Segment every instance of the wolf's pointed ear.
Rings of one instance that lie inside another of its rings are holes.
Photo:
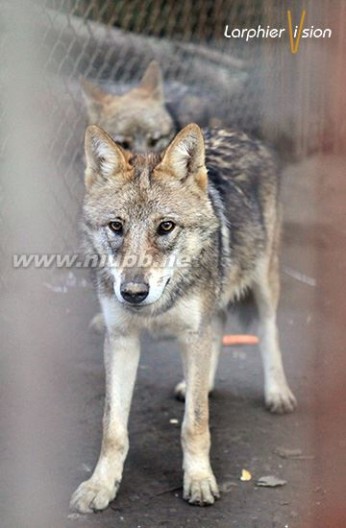
[[[157,61],[153,60],[149,64],[137,88],[138,88],[146,92],[151,98],[161,102],[165,101],[164,100],[164,93],[162,76],[160,67]]]
[[[82,88],[82,92],[87,108],[90,121],[97,121],[100,115],[100,113],[104,105],[116,99],[118,96],[106,92],[101,88],[97,85],[91,82],[83,77],[80,77],[80,83]]]
[[[202,190],[206,190],[207,186],[207,170],[205,166],[205,149],[203,136],[201,130],[197,124],[189,124],[179,132],[167,148],[161,161],[156,170],[160,178],[175,178],[182,181],[191,178],[195,181]]]
[[[99,127],[95,125],[91,125],[86,129],[85,138],[85,152],[87,164],[85,174],[85,184],[87,188],[91,187],[96,181],[104,181],[110,178],[115,177],[124,181],[127,180],[126,173],[129,168],[128,160],[128,156],[121,147],[117,145],[107,133]]]

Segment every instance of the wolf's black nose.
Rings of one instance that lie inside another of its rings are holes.
[[[136,282],[130,281],[131,282],[126,282],[122,284],[120,288],[120,292],[125,301],[132,304],[138,304],[142,302],[148,295],[149,291],[149,285],[145,283],[140,282]]]

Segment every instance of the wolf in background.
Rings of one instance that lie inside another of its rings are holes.
[[[172,117],[166,108],[165,101],[163,83],[160,67],[156,61],[152,61],[147,68],[139,84],[123,95],[115,95],[102,89],[98,86],[83,78],[81,80],[82,90],[87,109],[89,124],[95,124],[101,127],[119,144],[124,148],[135,152],[160,151],[167,146],[176,131],[176,126]]]
[[[185,412],[182,428],[183,468],[184,472],[183,496],[189,503],[200,505],[212,504],[220,494],[209,460],[210,444],[208,394],[212,389],[228,302],[239,298],[249,287],[253,290],[258,307],[261,329],[261,349],[264,371],[264,390],[266,407],[275,414],[294,411],[296,401],[287,383],[282,363],[276,320],[276,313],[279,296],[278,254],[280,230],[280,208],[278,200],[277,168],[269,152],[261,143],[235,131],[213,130],[203,135],[199,127],[191,123],[180,132],[162,153],[133,154],[115,143],[108,134],[96,126],[88,127],[85,138],[86,168],[86,194],[83,207],[85,247],[88,254],[106,255],[118,262],[117,266],[105,265],[96,271],[97,290],[106,324],[105,346],[106,395],[100,456],[91,478],[81,484],[72,496],[71,505],[81,512],[102,510],[115,498],[122,478],[123,466],[129,447],[127,423],[140,352],[139,338],[142,330],[163,331],[176,335],[181,348],[185,380],[177,389],[185,394]]]

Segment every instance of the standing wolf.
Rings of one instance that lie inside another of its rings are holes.
[[[240,297],[246,289],[252,288],[258,305],[261,328],[261,343],[265,383],[265,403],[270,411],[280,413],[293,411],[296,401],[288,386],[283,369],[276,325],[276,312],[279,294],[278,255],[280,224],[276,167],[268,151],[258,142],[241,133],[223,130],[207,132],[204,139],[199,126],[192,124],[181,130],[163,153],[132,154],[119,147],[102,129],[92,125],[86,131],[85,148],[87,161],[84,212],[84,228],[87,252],[116,259],[117,266],[106,265],[97,270],[98,293],[107,327],[105,342],[106,392],[102,445],[99,460],[91,478],[80,485],[70,503],[81,512],[102,510],[114,499],[120,484],[128,446],[127,422],[139,358],[139,335],[143,329],[168,331],[176,335],[181,346],[185,380],[176,389],[185,395],[185,413],[182,428],[184,483],[183,497],[191,503],[201,505],[212,504],[219,495],[217,484],[209,461],[210,439],[208,420],[208,393],[212,390],[227,306],[230,301]]]

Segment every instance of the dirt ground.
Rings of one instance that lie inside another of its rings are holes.
[[[345,202],[344,159],[330,156],[310,158],[285,169],[282,190],[285,212],[281,266],[282,292],[279,313],[281,342],[288,379],[299,403],[298,411],[288,416],[272,416],[264,410],[262,370],[257,346],[224,347],[218,372],[215,392],[211,398],[212,464],[222,492],[221,498],[212,508],[191,507],[181,499],[182,461],[179,434],[184,405],[173,398],[172,389],[181,376],[180,358],[175,341],[145,338],[130,419],[130,449],[119,495],[107,510],[100,514],[82,515],[68,511],[69,496],[81,481],[89,477],[97,458],[100,442],[104,388],[102,337],[88,330],[88,323],[98,309],[95,294],[82,271],[65,271],[54,277],[43,271],[38,282],[43,286],[45,302],[42,315],[42,294],[33,288],[14,290],[3,300],[7,310],[4,327],[1,412],[6,426],[5,433],[0,433],[2,461],[0,491],[3,528],[99,528],[156,528],[161,526],[173,528],[295,528],[313,526],[328,502],[328,486],[323,480],[326,469],[321,444],[316,441],[316,387],[321,384],[320,399],[327,390],[320,375],[324,355],[315,351],[322,323],[326,335],[336,335],[342,322],[333,317],[333,298],[329,298],[329,315],[321,308],[328,297],[322,295],[321,272],[335,261],[337,244],[338,273],[345,268],[345,229],[342,223],[342,209]],[[254,308],[250,302],[230,311],[227,333],[256,332]],[[27,336],[27,349],[38,351],[15,366],[12,354],[19,336],[11,334],[18,317],[25,321],[19,331]],[[276,488],[256,487],[256,481],[267,474],[286,480],[286,485]],[[25,366],[39,364],[40,371],[34,381],[25,376]],[[329,452],[343,441],[342,430],[334,430]],[[249,482],[240,481],[242,469],[247,469],[253,477]],[[19,391],[12,388],[19,369],[22,384]],[[329,470],[337,474],[337,466],[331,457]],[[17,500],[17,507],[13,508],[13,495]]]

